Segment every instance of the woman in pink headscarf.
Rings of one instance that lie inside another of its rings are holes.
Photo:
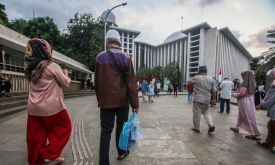
[[[46,162],[54,161],[57,163],[61,163],[65,160],[61,155],[62,150],[70,138],[71,128],[71,122],[64,103],[63,93],[61,89],[63,87],[68,87],[71,80],[68,75],[68,69],[61,69],[60,66],[52,61],[52,49],[48,42],[42,39],[35,38],[28,41],[26,48],[25,65],[25,75],[29,82],[29,92],[27,108],[28,112],[27,127],[27,133],[28,161],[30,165],[42,164]]]
[[[253,72],[249,70],[250,71],[245,71],[241,73],[241,74],[243,81],[239,88],[238,92],[233,94],[233,97],[237,98],[238,106],[238,110],[239,110],[237,123],[235,127],[230,128],[231,130],[239,133],[240,129],[250,133],[244,136],[249,139],[258,140],[259,132],[257,126],[255,113],[256,111],[254,101],[254,97],[256,85],[255,80],[254,74]]]

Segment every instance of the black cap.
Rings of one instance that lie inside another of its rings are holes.
[[[203,65],[205,66],[199,66],[199,67],[198,71],[201,72],[207,72],[207,66]]]

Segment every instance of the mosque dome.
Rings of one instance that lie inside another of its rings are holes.
[[[116,17],[115,16],[111,11],[108,15],[108,17],[106,19],[107,22],[116,23]],[[107,10],[103,12],[101,16],[102,19],[104,20],[109,10]]]
[[[171,34],[165,39],[163,43],[166,43],[174,41],[182,38],[187,37],[187,35],[186,35],[180,31],[176,31],[178,32],[175,32]]]

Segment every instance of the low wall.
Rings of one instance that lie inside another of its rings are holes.
[[[12,84],[11,92],[24,92],[29,90],[29,84],[28,80],[24,77],[24,73],[10,71],[4,70],[0,70],[0,71],[5,79],[11,77],[11,86]],[[79,91],[81,88],[81,83],[78,81],[74,81],[72,80],[69,88],[64,88],[64,92],[72,92]]]

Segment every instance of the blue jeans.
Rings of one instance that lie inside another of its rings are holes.
[[[193,94],[193,92],[188,92],[188,102],[192,102]]]
[[[226,103],[226,112],[229,113],[230,113],[230,99],[226,99],[220,98],[220,112],[223,113],[224,109],[224,103]]]

